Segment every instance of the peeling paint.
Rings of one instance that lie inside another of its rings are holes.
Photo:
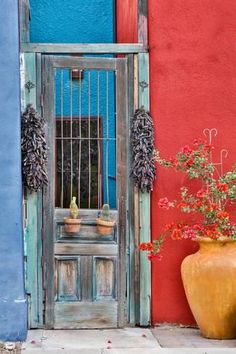
[[[25,303],[26,301],[26,299],[15,299],[14,302],[17,303],[23,303],[21,302]]]

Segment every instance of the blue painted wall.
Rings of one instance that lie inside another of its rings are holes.
[[[31,14],[31,19],[30,34],[31,42],[66,43],[112,43],[114,40],[114,0],[30,0]]]
[[[0,140],[0,199],[1,203],[0,216],[0,238],[1,242],[0,253],[0,340],[24,340],[26,335],[27,312],[26,301],[24,291],[23,268],[23,247],[22,224],[22,204],[21,171],[20,132],[20,101],[19,68],[18,0],[1,0],[0,19],[1,26],[0,35],[0,115],[1,119]]]
[[[83,0],[83,2],[76,0],[64,1],[66,0],[30,0],[31,13],[30,34],[31,42],[66,43],[110,43],[114,42],[114,0]],[[103,144],[103,203],[109,202],[111,208],[116,208],[116,182],[115,178],[116,172],[115,143],[111,140],[108,145]],[[111,72],[109,75],[109,105],[108,130],[106,124],[106,91],[105,75],[101,73],[100,90],[100,115],[102,119],[103,131],[103,137],[107,138],[107,131],[110,138],[115,138],[115,99],[114,76]],[[70,93],[69,72],[64,69],[64,99],[63,116],[70,116]],[[91,115],[97,116],[97,74],[93,71],[91,75]],[[82,116],[88,116],[88,75],[85,71],[82,82]],[[73,102],[72,113],[75,117],[79,115],[78,99],[79,84],[75,83],[73,89]],[[60,87],[59,76],[57,77],[56,90],[56,105],[55,112],[57,116],[61,116]],[[106,166],[106,160],[107,148],[109,159],[108,166]],[[106,174],[108,170],[108,189]]]

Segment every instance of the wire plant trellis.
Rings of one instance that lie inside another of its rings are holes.
[[[79,208],[96,208],[100,209],[104,202],[109,203],[113,192],[113,202],[115,199],[116,188],[115,155],[116,142],[115,131],[115,120],[116,116],[114,96],[115,92],[110,89],[114,84],[113,73],[105,70],[100,71],[79,69],[79,75],[81,78],[76,82],[72,76],[72,69],[57,69],[56,78],[56,95],[55,99],[56,121],[56,207],[66,208],[72,196],[77,196],[77,199]],[[112,171],[111,165],[114,167]]]
[[[220,152],[220,161],[218,162],[213,162],[212,153],[211,151],[211,158],[212,164],[216,167],[215,171],[217,172],[219,176],[222,176],[224,174],[223,167],[223,160],[227,158],[228,156],[228,150],[224,149],[221,149]],[[208,139],[208,144],[211,145],[212,145],[213,140],[218,134],[218,130],[215,128],[205,128],[203,131],[204,136]]]

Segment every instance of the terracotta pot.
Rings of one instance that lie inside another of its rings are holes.
[[[199,251],[192,255],[186,257],[182,263],[181,270],[182,278],[186,295],[191,309],[200,330],[205,337],[215,339],[229,339],[236,338],[236,242],[232,240],[224,238],[221,240],[214,240],[207,238],[199,238],[198,240],[200,247]]]
[[[97,232],[102,235],[110,235],[112,233],[114,225],[115,225],[115,221],[106,221],[99,218],[96,219],[97,227]]]
[[[78,233],[80,230],[81,223],[81,219],[75,219],[67,217],[65,218],[64,219],[64,229],[66,233]]]

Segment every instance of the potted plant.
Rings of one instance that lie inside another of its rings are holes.
[[[70,216],[64,218],[64,229],[66,233],[78,233],[80,229],[81,221],[82,220],[78,218],[79,212],[78,205],[77,207],[76,201],[76,197],[72,197],[72,199],[70,203]]]
[[[203,335],[209,338],[226,339],[236,337],[236,225],[231,219],[230,211],[236,198],[236,166],[233,166],[232,170],[223,174],[217,173],[217,164],[212,163],[212,155],[213,145],[195,139],[193,146],[184,146],[172,159],[161,159],[159,153],[156,151],[155,159],[159,165],[185,173],[194,183],[189,183],[189,187],[183,186],[180,191],[179,200],[169,201],[167,197],[161,198],[158,203],[160,208],[168,210],[176,207],[180,212],[189,216],[164,226],[163,232],[158,239],[150,243],[140,243],[140,249],[148,252],[148,258],[152,260],[161,258],[160,250],[165,238],[169,236],[175,240],[188,239],[198,242],[200,247],[195,254],[187,256],[183,261],[181,267],[181,273],[186,296],[196,321]],[[196,191],[200,180],[201,187]]]
[[[115,220],[113,220],[110,212],[110,208],[108,204],[104,204],[102,207],[102,209],[99,216],[96,220],[97,226],[97,230],[99,234],[104,235],[109,235],[112,233],[114,225],[115,225]]]

